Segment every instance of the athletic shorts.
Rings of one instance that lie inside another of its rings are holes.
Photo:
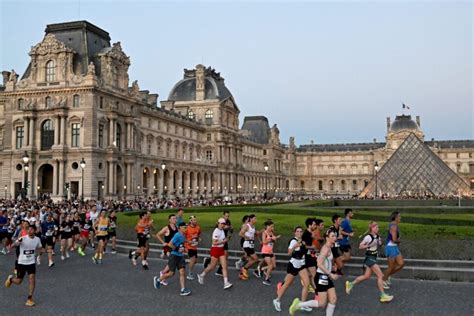
[[[114,230],[115,231],[110,231],[109,230],[108,235],[109,240],[111,237],[116,237],[116,231]]]
[[[332,247],[331,249],[333,256],[334,260],[335,259],[341,256],[341,253],[339,247]]]
[[[35,274],[36,272],[36,264],[31,264],[27,265],[17,264],[16,266],[17,274],[17,278],[22,279],[23,279],[27,272],[29,274],[27,275]]]
[[[45,246],[49,246],[54,247],[54,243],[53,238],[52,236],[49,236],[41,238],[42,247],[45,248],[47,247]]]
[[[240,247],[243,248],[244,240],[245,242],[244,238],[241,238],[240,241]]]
[[[399,250],[398,246],[394,245],[396,246],[386,246],[385,249],[385,254],[387,258],[394,258],[401,254]]]
[[[263,258],[267,257],[271,258],[275,257],[274,256],[273,252],[272,254],[266,253],[262,253]]]
[[[333,282],[328,275],[317,272],[317,273],[314,279],[318,292],[327,292],[330,288],[334,288],[334,286]]]
[[[223,250],[229,250],[229,247],[227,242],[225,243],[223,248],[225,249]]]
[[[1,232],[0,233],[0,242],[4,239],[8,238],[7,237],[7,233],[8,235],[7,231],[3,231]]]
[[[253,248],[245,247],[247,248],[243,248],[247,256],[253,256],[251,255],[255,254],[255,249]]]
[[[371,267],[377,263],[377,257],[375,256],[370,255],[366,255],[365,259],[364,260],[363,265],[367,267]]]
[[[345,253],[350,252],[351,248],[351,246],[349,245],[340,245],[340,247],[339,247],[341,252]]]
[[[143,234],[137,234],[138,245],[139,249],[141,247],[146,247],[148,240],[147,236]]]
[[[164,246],[163,249],[163,253],[167,256],[169,256],[172,250],[169,246]]]
[[[197,259],[198,254],[196,249],[188,249],[188,256],[189,258],[196,257]]]
[[[223,248],[224,247],[211,247],[210,252],[210,256],[217,258],[222,257],[220,256],[225,256],[225,252]]]
[[[177,269],[180,270],[180,269],[184,269],[186,264],[184,256],[178,256],[171,254],[169,258],[168,263],[169,270],[173,272]]]
[[[72,235],[76,235],[80,234],[79,228],[75,227],[74,227],[72,231]]]
[[[98,241],[102,241],[101,240],[105,242],[106,240],[107,242],[108,235],[102,235],[100,236],[96,236]]]
[[[83,238],[88,239],[89,237],[89,231],[81,231],[80,233],[80,237]]]
[[[68,239],[72,238],[72,232],[61,232],[61,239]]]
[[[293,276],[297,276],[301,270],[302,270],[306,267],[304,265],[299,268],[294,267],[292,263],[290,262],[288,262],[287,269],[287,273],[293,275]]]
[[[305,268],[317,267],[317,262],[316,258],[311,255],[307,255],[309,254],[305,255]]]

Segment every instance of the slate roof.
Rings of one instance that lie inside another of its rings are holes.
[[[247,116],[244,118],[244,122],[242,126],[242,130],[246,130],[250,132],[250,134],[247,138],[256,143],[263,144],[269,144],[270,125],[269,127],[268,119],[264,116]]]

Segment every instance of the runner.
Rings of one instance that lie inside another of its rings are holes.
[[[161,256],[162,260],[165,257],[169,257],[172,249],[167,245],[178,231],[177,224],[177,220],[176,215],[172,214],[168,216],[169,224],[161,229],[156,235],[156,237],[163,245],[163,250]],[[164,269],[160,272],[160,276],[167,273],[170,270],[167,264]],[[167,285],[167,281],[163,280],[162,284]]]
[[[262,234],[262,246],[261,250],[264,262],[267,264],[262,270],[264,271],[264,277],[263,284],[269,286],[271,285],[271,275],[272,271],[276,268],[276,258],[273,251],[274,242],[280,238],[281,235],[275,236],[274,229],[274,223],[270,220],[268,220],[264,223],[265,229]]]
[[[184,216],[184,210],[181,208],[179,208],[176,214],[176,226],[177,226],[181,223],[185,223]]]
[[[92,261],[96,264],[102,264],[102,261],[105,244],[107,239],[109,223],[109,219],[106,216],[106,212],[103,210],[101,210],[99,217],[94,227],[95,234],[97,237],[98,245],[95,254],[92,258]]]
[[[342,238],[339,243],[340,245],[340,249],[342,253],[342,257],[344,262],[344,264],[350,260],[351,256],[350,252],[351,248],[349,238],[354,236],[354,234],[353,229],[351,224],[351,220],[353,217],[353,210],[349,208],[345,208],[345,218],[341,223],[341,228],[340,233],[341,231]]]
[[[248,224],[244,225],[239,234],[240,236],[244,238],[243,248],[248,258],[248,261],[241,270],[239,276],[240,280],[248,280],[248,269],[252,267],[256,262],[259,266],[259,260],[255,252],[255,237],[256,231],[255,226],[257,219],[255,214],[249,215]],[[258,278],[262,277],[261,273],[257,270],[254,270],[254,276]]]
[[[190,216],[189,220],[189,224],[186,230],[185,235],[186,242],[185,244],[189,259],[189,266],[187,280],[194,280],[195,278],[193,271],[194,266],[196,263],[198,255],[197,251],[197,247],[201,239],[200,237],[201,231],[200,227],[197,223],[197,219],[196,216]]]
[[[10,221],[5,210],[1,209],[3,210],[0,210],[0,245],[2,245],[2,250],[1,248],[0,253],[5,254],[7,253],[8,233],[8,229],[10,222]],[[5,240],[5,243],[3,243],[3,240]]]
[[[342,236],[340,233],[341,228],[340,226],[341,222],[341,218],[339,215],[335,214],[332,218],[333,225],[329,227],[329,230],[331,230],[335,233],[336,237],[336,242],[333,244],[332,249],[333,258],[334,258],[335,267],[333,267],[334,271],[339,275],[343,275],[342,270],[344,263],[342,256],[341,257],[340,245],[339,243],[342,238]]]
[[[240,247],[243,252],[243,255],[239,260],[235,262],[235,265],[236,269],[240,270],[245,265],[248,260],[247,256],[244,250],[243,251],[243,246],[245,239],[242,237],[241,236],[240,243]],[[244,217],[243,215],[242,221],[241,230],[247,225],[249,217],[250,216],[246,215]]]
[[[388,268],[385,270],[383,278],[384,282],[384,289],[389,289],[391,284],[390,276],[394,274],[401,270],[404,266],[404,260],[398,246],[400,243],[400,233],[399,224],[401,220],[401,216],[399,212],[393,212],[391,215],[391,219],[392,221],[389,225],[389,229],[388,234],[386,239],[385,254],[387,258],[388,264]]]
[[[78,248],[78,254],[81,256],[85,256],[85,252],[89,239],[90,233],[93,228],[92,220],[89,217],[88,219],[85,213],[83,213],[83,217],[81,220],[81,226],[80,239],[79,241],[80,245]]]
[[[324,237],[322,237],[324,234],[324,223],[322,219],[316,219],[316,228],[313,232],[313,245],[316,252],[316,258],[318,254],[319,254],[324,241]]]
[[[78,212],[76,211],[73,216],[72,219],[73,223],[72,230],[72,246],[70,249],[70,251],[74,251],[78,248],[78,244],[80,239],[80,235],[81,229],[80,231],[81,225],[81,219]]]
[[[279,282],[277,286],[277,298],[273,300],[273,304],[276,311],[281,312],[281,299],[286,291],[293,282],[298,274],[303,283],[301,295],[305,300],[308,294],[309,278],[308,271],[305,267],[305,255],[307,250],[302,239],[303,229],[300,225],[294,228],[294,237],[289,242],[288,249],[288,253],[291,257],[287,266],[287,273],[283,282]]]
[[[48,258],[48,267],[54,266],[53,257],[53,248],[58,229],[54,221],[51,213],[47,213],[45,221],[41,223],[42,235],[41,241],[43,249],[46,249],[47,254]],[[38,262],[40,257],[42,253],[40,253],[38,257]]]
[[[106,249],[108,241],[111,240],[112,244],[111,246],[112,246],[111,252],[112,254],[116,254],[116,236],[117,222],[117,218],[115,210],[113,210],[109,216],[109,226],[107,238],[104,250]]]
[[[69,252],[70,247],[71,249],[72,243],[72,234],[73,222],[70,215],[69,214],[65,215],[65,217],[63,213],[62,219],[59,230],[60,231],[61,245],[60,249],[61,253],[61,260],[65,260],[65,258],[69,258],[70,257]]]
[[[97,220],[99,216],[99,212],[96,205],[93,205],[91,209],[86,215],[86,217],[89,217],[92,222],[92,227],[95,227]],[[95,231],[92,229],[91,228],[90,235],[90,240],[89,240],[92,247],[93,248],[95,248],[94,238],[95,236]]]
[[[314,243],[313,234],[317,227],[316,222],[316,218],[306,218],[305,224],[307,228],[302,235],[302,239],[305,244],[307,251],[305,258],[305,267],[308,271],[309,275],[310,284],[308,292],[315,293],[316,286],[314,279],[316,275],[316,267],[317,265],[316,252],[315,248],[313,244]]]
[[[232,284],[228,281],[227,258],[225,255],[224,245],[227,241],[224,233],[223,228],[226,224],[225,218],[219,218],[217,223],[218,227],[214,229],[212,236],[212,245],[210,251],[211,261],[210,263],[201,274],[198,274],[198,281],[200,284],[204,284],[204,279],[205,275],[214,269],[219,261],[222,266],[222,270],[224,282],[224,289],[232,288]]]
[[[224,211],[223,214],[223,218],[225,219],[226,223],[223,229],[224,231],[225,236],[228,241],[224,244],[224,249],[226,257],[228,258],[228,253],[229,247],[228,242],[231,238],[233,233],[233,228],[230,219],[230,215],[229,211]],[[219,276],[223,276],[222,271],[222,267],[220,264],[215,274]]]
[[[371,221],[368,228],[369,233],[363,239],[359,246],[359,249],[364,249],[366,250],[364,263],[365,273],[359,276],[352,282],[348,281],[347,280],[345,284],[346,292],[349,295],[355,285],[369,279],[373,271],[377,277],[377,286],[379,290],[380,294],[380,302],[390,302],[394,297],[385,293],[383,286],[383,274],[380,267],[377,263],[378,247],[382,245],[382,241],[379,235],[379,228],[377,222]]]
[[[153,279],[155,288],[158,289],[160,288],[162,281],[166,280],[174,275],[176,269],[178,269],[181,288],[180,293],[181,296],[186,296],[191,294],[191,290],[187,289],[185,286],[185,281],[186,277],[185,273],[185,261],[184,257],[185,247],[185,234],[187,226],[183,221],[182,223],[178,224],[178,231],[167,245],[169,247],[172,249],[167,266],[168,270],[166,273],[160,274],[160,277],[156,276]]]
[[[28,278],[29,284],[28,291],[28,295],[26,303],[27,306],[34,306],[33,295],[35,288],[35,275],[36,273],[35,256],[37,249],[41,249],[41,242],[39,238],[35,236],[36,230],[36,225],[30,225],[28,229],[28,235],[19,238],[15,243],[19,250],[18,263],[16,268],[17,272],[16,278],[14,275],[9,275],[5,283],[6,288],[10,288],[12,283],[17,285],[21,284],[26,273],[28,273]]]
[[[149,249],[149,244],[150,234],[153,227],[153,219],[151,219],[151,212],[148,211],[139,215],[139,220],[135,228],[137,235],[138,245],[135,251],[130,250],[129,257],[132,261],[133,265],[136,265],[138,256],[140,256],[142,261],[142,265],[143,269],[147,270],[149,269],[147,261],[147,257]]]
[[[339,276],[336,274],[332,273],[332,263],[333,259],[332,248],[336,242],[337,236],[333,230],[328,230],[325,234],[325,243],[321,250],[317,260],[317,273],[315,283],[317,283],[318,293],[318,300],[314,299],[308,301],[302,302],[296,297],[288,310],[291,316],[299,309],[306,307],[315,308],[319,307],[322,308],[326,307],[326,315],[331,316],[333,315],[337,298],[333,281],[337,280]]]

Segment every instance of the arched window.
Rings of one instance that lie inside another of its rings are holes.
[[[205,118],[206,124],[212,124],[213,118],[213,111],[210,109],[205,112]]]
[[[192,120],[196,119],[195,118],[195,115],[193,111],[191,110],[189,111],[188,112],[188,118]]]
[[[50,150],[54,143],[54,126],[52,121],[51,120],[47,120],[42,124],[41,133],[41,150]]]
[[[112,70],[112,74],[113,86],[118,87],[119,85],[119,72],[118,67],[113,67]]]
[[[51,60],[46,63],[46,81],[48,82],[52,82],[56,80],[56,75],[55,77],[56,71],[56,65],[54,60]]]

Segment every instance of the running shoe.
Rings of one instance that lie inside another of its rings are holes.
[[[66,258],[70,258],[69,252],[66,252]]]
[[[273,301],[273,305],[275,309],[277,312],[281,312],[281,305],[279,300],[278,299],[274,299]]]
[[[187,280],[191,280],[189,281],[195,280],[195,277],[193,273],[189,273],[187,276]]]
[[[292,303],[289,309],[289,314],[292,315],[299,309],[299,305],[300,301],[298,298],[295,298]]]
[[[242,268],[241,270],[241,274],[243,274],[248,280],[249,275],[248,274],[248,270],[246,268]]]
[[[63,260],[65,260],[65,256],[62,255],[61,258],[61,260],[65,261]]]
[[[270,279],[264,279],[262,282],[264,285],[271,286],[271,284],[272,284]]]
[[[49,268],[53,267],[55,264],[54,262],[50,262],[48,265]]]
[[[256,278],[261,278],[261,274],[256,270],[255,271],[254,269],[253,274]]]
[[[92,260],[94,264],[98,264],[98,262],[96,258],[97,257],[92,257]]]
[[[143,263],[142,265],[143,269],[148,270],[149,268],[147,263]]]
[[[224,287],[222,288],[227,289],[233,286],[233,284],[229,282],[225,282],[224,285]]]
[[[186,288],[182,288],[184,289],[181,289],[180,294],[180,296],[186,296],[190,294],[191,294],[191,290]]]
[[[257,267],[257,272],[259,276],[259,278],[261,278],[263,274],[261,268],[261,267],[259,264]]]
[[[353,283],[349,281],[346,281],[345,286],[346,294],[348,294],[349,295],[353,287]]]
[[[10,288],[12,283],[12,280],[14,276],[13,275],[9,275],[7,278],[7,280],[5,282],[5,286],[6,288]]]
[[[310,307],[303,306],[299,308],[301,310],[307,312],[311,312],[312,310],[312,308]]]
[[[159,289],[161,285],[160,278],[158,276],[154,276],[153,280],[153,284],[155,289]]]
[[[383,284],[383,288],[386,289],[390,289],[390,285],[386,282],[388,281],[384,281]]]
[[[129,250],[129,254],[128,255],[129,259],[132,259],[133,255],[133,250]]]
[[[236,269],[240,269],[241,267],[242,260],[240,258],[239,260],[235,262],[235,265]]]
[[[31,307],[35,305],[34,301],[31,299],[27,299],[26,303],[25,304],[26,306],[30,306]]]
[[[391,278],[392,277],[388,277],[387,281],[385,282],[389,285],[392,285]]]
[[[102,264],[102,259],[99,259],[97,260],[98,264]]]
[[[221,276],[222,278],[223,274],[222,271],[218,270],[215,272],[216,277],[217,276]]]
[[[393,300],[394,296],[386,294],[387,293],[382,293],[380,297],[380,302],[384,303],[387,302],[387,303]]]
[[[247,277],[244,273],[240,273],[239,275],[239,279],[242,280],[248,280],[248,275]]]
[[[1,254],[6,255],[6,253],[7,253],[5,248],[3,248],[0,252]]]
[[[162,280],[161,283],[162,285],[167,286],[168,284],[168,282],[166,280]],[[160,279],[163,274],[162,270],[161,272],[160,270]]]
[[[137,264],[137,259],[136,261],[135,257],[132,257],[131,260],[133,265],[136,266]]]
[[[41,260],[39,256],[36,258],[36,263],[37,265],[41,265]]]
[[[111,254],[115,254],[118,252],[114,249],[112,249]]]
[[[283,281],[282,283],[281,281],[277,283],[277,294],[278,292],[282,287],[283,285]]]
[[[315,293],[315,289],[313,288],[311,284],[308,286],[308,293]]]
[[[79,255],[81,256],[85,256],[85,254],[82,248],[80,247],[79,246],[78,250],[77,250]]]
[[[200,285],[204,284],[204,276],[203,276],[200,274],[197,275],[199,284],[202,284]]]

